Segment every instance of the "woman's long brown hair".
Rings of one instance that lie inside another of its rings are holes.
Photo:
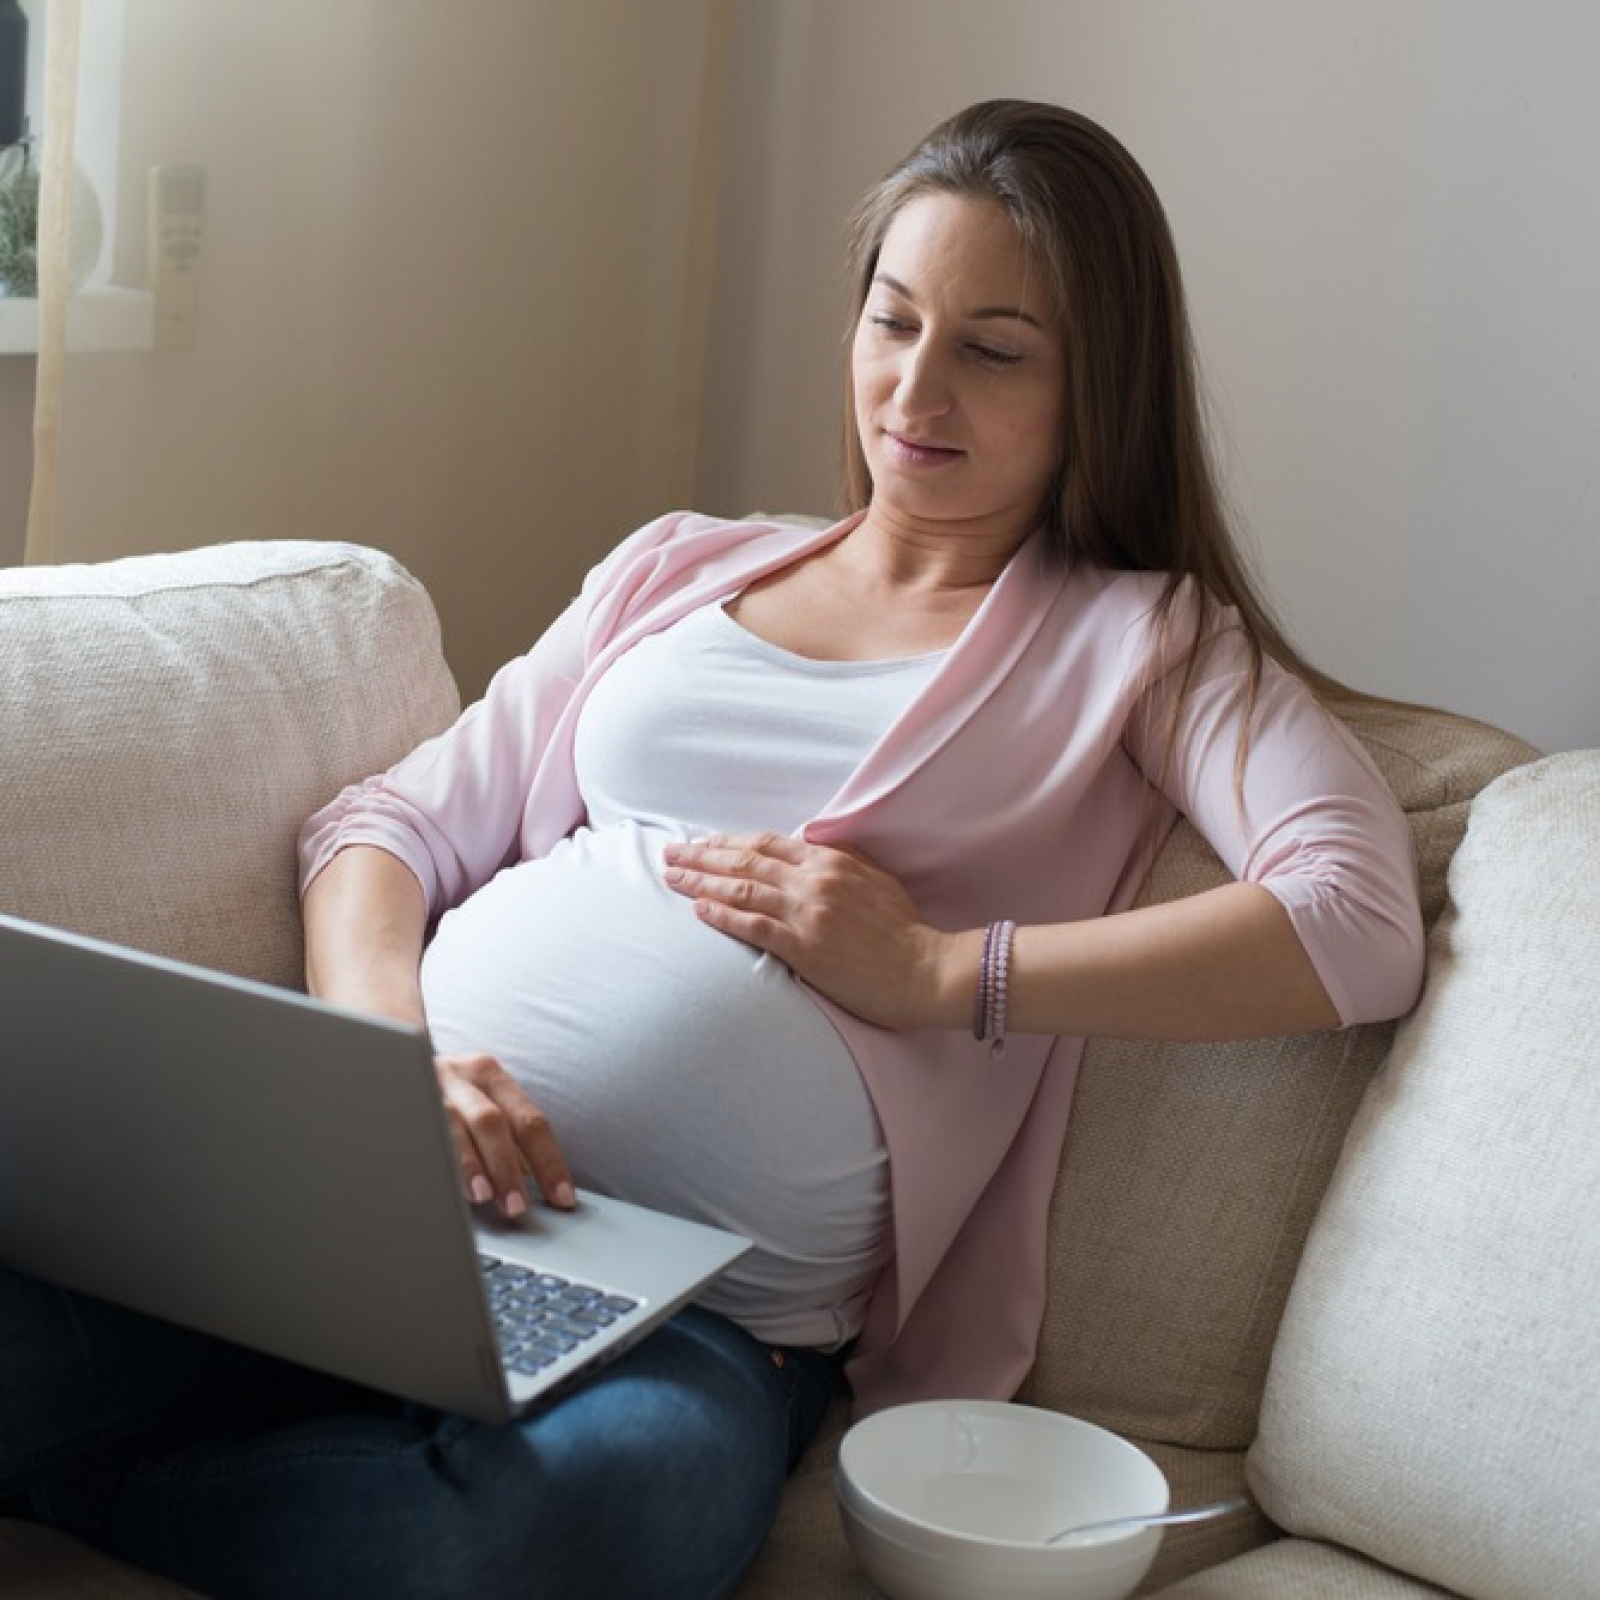
[[[1192,579],[1211,602],[1236,610],[1252,654],[1247,706],[1254,707],[1263,656],[1272,657],[1330,699],[1349,692],[1306,662],[1292,646],[1255,584],[1233,537],[1212,464],[1180,271],[1166,215],[1145,173],[1117,140],[1083,115],[1049,104],[999,99],[974,105],[938,126],[862,200],[852,221],[849,241],[854,321],[866,302],[887,228],[907,201],[931,192],[996,202],[1005,210],[1054,297],[1064,345],[1067,391],[1059,470],[1041,517],[1054,559],[1166,575],[1155,622],[1173,627],[1178,595]],[[866,506],[873,489],[847,383],[844,494],[849,510]],[[1195,616],[1184,681],[1173,704],[1174,730],[1208,620],[1201,609]],[[1239,755],[1241,766],[1248,748],[1248,710]]]

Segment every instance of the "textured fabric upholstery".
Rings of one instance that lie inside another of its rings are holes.
[[[30,1524],[0,1521],[0,1593],[7,1600],[201,1600],[188,1590],[104,1556],[65,1535]]]
[[[294,884],[296,832],[305,817],[346,782],[380,768],[448,722],[458,708],[455,686],[441,658],[435,613],[423,589],[388,556],[355,546],[282,541],[231,545],[89,565],[0,571],[0,818],[0,910],[283,985],[301,981],[302,951]]]
[[[1444,1590],[1383,1567],[1335,1547],[1297,1539],[1284,1539],[1232,1562],[1205,1571],[1160,1592],[1160,1600],[1442,1600],[1452,1600]]]
[[[1558,755],[1506,775],[1481,795],[1450,873],[1451,903],[1431,936],[1428,987],[1352,1128],[1348,1150],[1313,1231],[1274,1359],[1251,1475],[1265,1508],[1288,1530],[1340,1544],[1477,1600],[1589,1600],[1600,1591],[1600,1324],[1595,1304],[1600,1258],[1600,751]]]

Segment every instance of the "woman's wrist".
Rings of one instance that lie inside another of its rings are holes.
[[[981,928],[935,934],[927,966],[926,993],[927,1014],[924,1025],[970,1032],[973,1026],[976,989],[981,971],[986,930]]]
[[[1009,990],[1012,947],[1017,925],[1008,918],[989,922],[986,928],[974,999],[972,1032],[975,1041],[988,1044],[991,1054],[998,1057],[1004,1053],[1009,1019]]]

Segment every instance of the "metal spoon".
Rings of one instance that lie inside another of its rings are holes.
[[[1042,1541],[1048,1546],[1069,1538],[1143,1526],[1161,1526],[1193,1523],[1212,1519],[1247,1509],[1251,1502],[1241,1495],[1191,1507],[1157,1513],[1128,1515],[1070,1526]]]

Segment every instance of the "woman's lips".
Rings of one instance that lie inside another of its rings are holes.
[[[885,429],[884,438],[891,453],[898,459],[911,466],[938,466],[958,458],[964,453],[958,449],[926,441],[917,440]]]

